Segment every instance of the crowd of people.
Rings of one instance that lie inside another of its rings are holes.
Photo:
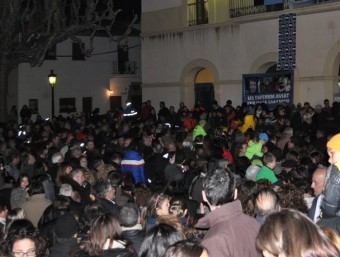
[[[182,101],[177,109],[173,106],[168,107],[162,100],[157,113],[150,100],[144,103],[137,115],[129,115],[119,109],[101,115],[97,112],[87,116],[83,114],[76,117],[56,117],[44,120],[39,115],[34,122],[29,115],[21,115],[21,123],[12,120],[0,126],[0,256],[25,257],[64,257],[121,256],[158,257],[283,256],[287,257],[340,256],[340,118],[340,105],[334,101],[332,107],[326,98],[323,105],[313,107],[307,102],[297,107],[279,103],[274,110],[264,104],[233,106],[231,99],[222,107],[215,100],[210,108],[204,108],[198,101],[193,108],[188,108]]]

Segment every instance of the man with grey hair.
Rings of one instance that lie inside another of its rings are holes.
[[[81,204],[83,208],[90,202],[91,202],[91,198],[90,185],[85,181],[84,172],[84,168],[79,166],[79,167],[74,168],[70,174],[71,179],[70,183],[72,187],[73,191],[77,191],[79,195],[81,200]]]
[[[119,213],[120,209],[118,205],[115,202],[115,195],[116,191],[115,187],[111,184],[110,180],[106,179],[99,179],[93,186],[93,188],[92,188],[96,198],[96,200],[107,212],[111,214],[115,217],[119,219]]]
[[[137,253],[144,239],[145,235],[145,233],[141,224],[140,223],[140,212],[136,204],[131,203],[127,203],[120,211],[120,219],[124,238],[125,238],[131,241],[136,251]]]
[[[59,197],[67,198],[70,204],[70,209],[71,213],[80,213],[82,209],[80,204],[81,200],[79,195],[78,192],[74,191],[73,190],[71,185],[66,183],[64,184],[62,184],[59,191]]]
[[[64,156],[59,152],[57,152],[53,154],[51,158],[52,165],[49,171],[49,173],[51,176],[53,182],[55,182],[55,181],[60,164],[64,162]]]
[[[59,191],[59,195],[65,196],[67,197],[71,197],[73,192],[72,186],[69,184],[64,183],[66,184],[62,184]]]

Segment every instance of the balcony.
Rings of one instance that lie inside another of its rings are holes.
[[[305,7],[321,4],[333,2],[337,2],[340,0],[281,0],[283,1],[275,0],[230,0],[230,18],[234,18],[244,16],[265,13],[279,11],[290,9],[293,9]]]
[[[113,74],[137,74],[137,66],[135,61],[124,61],[120,62],[118,61],[114,61],[113,64]]]
[[[208,22],[208,1],[206,0],[198,0],[194,3],[188,4],[188,25],[191,26],[203,24],[207,24]]]
[[[239,0],[231,0],[230,3],[230,18],[234,18],[244,16],[257,14],[269,12],[278,11],[284,10],[289,8],[288,0],[285,0],[280,3],[268,5],[264,5],[263,3],[264,1],[259,1]]]

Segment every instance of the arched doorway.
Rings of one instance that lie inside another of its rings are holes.
[[[197,72],[195,79],[195,102],[199,102],[202,107],[207,108],[209,109],[212,105],[212,103],[215,99],[215,95],[213,81],[213,76],[211,72],[206,68],[204,68]]]

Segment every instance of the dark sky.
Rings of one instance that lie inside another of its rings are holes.
[[[141,10],[141,1],[143,0],[116,0],[115,3],[116,8],[118,9],[122,9],[122,12],[118,15],[117,19],[127,20],[131,20],[135,13],[137,13],[140,18]]]

